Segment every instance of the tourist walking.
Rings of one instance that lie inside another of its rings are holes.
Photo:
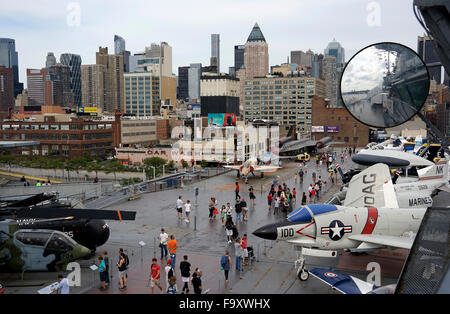
[[[182,196],[179,196],[176,203],[177,203],[176,208],[178,215],[178,219],[182,219],[182,214],[184,203],[182,200]]]
[[[224,271],[225,279],[225,284],[227,285],[229,282],[228,278],[229,272],[232,266],[232,261],[228,251],[227,252],[226,250],[225,255],[222,256],[220,261],[221,269],[222,270]]]
[[[172,264],[172,268],[175,268],[176,258],[177,246],[177,242],[175,239],[174,235],[172,235],[171,234],[170,239],[167,243],[168,248],[170,256],[171,264]]]
[[[152,262],[151,270],[150,272],[149,279],[151,283],[151,294],[153,294],[154,290],[154,286],[156,285],[161,291],[162,292],[163,290],[160,284],[160,267],[157,263],[157,259],[153,257]]]
[[[190,221],[190,216],[192,204],[191,205],[190,200],[187,200],[186,204],[185,205],[185,212],[186,218],[185,220],[188,224]]]
[[[191,265],[188,261],[188,257],[186,254],[183,258],[183,260],[180,264],[180,269],[183,283],[184,283],[182,290],[182,294],[184,294],[186,289],[186,293],[189,293],[189,289],[188,285],[190,278],[190,269]]]

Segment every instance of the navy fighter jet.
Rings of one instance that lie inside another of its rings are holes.
[[[352,206],[341,206],[322,204],[311,204],[299,207],[288,215],[287,219],[278,223],[266,225],[256,230],[253,234],[264,239],[273,240],[282,240],[293,244],[297,254],[296,266],[299,280],[308,280],[309,274],[305,267],[304,255],[328,257],[336,257],[338,249],[353,250],[361,250],[376,249],[384,247],[403,248],[409,249],[412,245],[415,235],[427,208],[399,208],[397,199],[391,179],[388,166],[384,164],[377,164],[363,171],[352,179],[349,185],[346,200]]]

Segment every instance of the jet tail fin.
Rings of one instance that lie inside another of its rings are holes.
[[[398,202],[390,175],[388,166],[385,164],[378,163],[366,169],[352,178],[349,184],[344,205],[344,206],[359,207],[378,207],[398,208]]]
[[[434,180],[438,180],[442,179],[442,180],[447,182],[448,178],[448,170],[449,172],[448,160],[444,159],[441,159],[433,165],[425,168],[421,169],[418,170],[419,181]]]

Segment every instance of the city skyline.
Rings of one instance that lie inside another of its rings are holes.
[[[0,14],[1,37],[12,38],[16,40],[16,50],[19,54],[19,71],[20,81],[24,81],[26,69],[44,67],[47,53],[52,52],[57,56],[66,53],[80,54],[84,64],[95,64],[95,53],[100,45],[114,51],[114,34],[124,38],[127,44],[127,49],[133,54],[156,42],[167,41],[173,48],[173,73],[177,73],[177,67],[196,63],[209,64],[210,52],[210,35],[214,33],[221,36],[221,72],[227,72],[228,68],[234,65],[234,46],[244,44],[255,22],[259,24],[269,45],[269,65],[275,65],[283,63],[292,50],[311,50],[317,53],[323,53],[328,43],[335,38],[345,48],[346,62],[360,49],[375,42],[396,41],[416,50],[417,36],[423,34],[423,30],[415,18],[409,3],[391,3],[387,1],[378,1],[379,11],[370,10],[369,1],[360,1],[350,0],[345,2],[330,0],[323,6],[318,6],[312,1],[299,2],[294,0],[264,1],[249,0],[245,1],[209,1],[199,0],[194,3],[159,3],[156,9],[148,10],[150,3],[132,2],[125,9],[120,1],[109,1],[107,8],[97,1],[69,2],[41,0],[26,5],[13,3],[6,5]],[[79,26],[68,25],[77,21],[69,21],[77,11],[78,7],[80,11]],[[368,21],[372,15],[379,13],[379,24],[371,25]],[[411,13],[399,16],[394,13],[400,11]],[[210,13],[212,5],[220,15]],[[194,23],[197,15],[202,23]],[[235,6],[240,6],[241,10],[234,10]],[[298,12],[302,12],[302,18],[298,18]],[[68,5],[74,3],[79,6],[75,7]],[[398,28],[399,23],[405,27]]]

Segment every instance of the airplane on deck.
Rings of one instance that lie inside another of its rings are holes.
[[[103,210],[72,208],[70,204],[63,203],[58,200],[56,193],[41,193],[25,197],[15,197],[3,198],[3,207],[0,207],[0,222],[4,219],[14,219],[19,229],[44,229],[57,230],[65,233],[72,238],[78,243],[94,251],[99,246],[103,245],[109,239],[110,229],[104,220],[135,220],[136,211]]]
[[[308,279],[309,274],[305,267],[305,255],[324,257],[336,257],[339,249],[358,251],[376,250],[383,247],[402,248],[410,249],[416,233],[426,210],[426,205],[422,208],[399,208],[397,199],[390,175],[388,166],[384,164],[376,164],[353,177],[349,185],[345,201],[349,206],[343,206],[323,204],[311,204],[297,208],[288,215],[287,219],[280,222],[264,226],[253,232],[254,235],[267,240],[281,240],[293,244],[297,254],[296,266],[299,279],[303,281]]]
[[[430,166],[418,170],[418,177],[414,181],[394,184],[399,175],[397,171],[393,178],[394,188],[398,202],[400,208],[415,207],[422,207],[424,206],[431,207],[433,203],[433,197],[441,191],[445,191],[449,192],[450,188],[448,182],[448,170],[449,166],[447,161],[443,159]],[[353,206],[346,198],[347,188],[343,187],[342,191],[329,199],[326,203],[336,205]],[[349,180],[343,178],[344,182]],[[341,175],[344,176],[344,175],[341,170]]]
[[[321,281],[325,283],[334,289],[344,294],[394,294],[396,284],[379,287],[334,269],[320,268],[314,268],[309,271],[310,274]]]
[[[259,165],[258,160],[257,158],[251,158],[247,160],[241,165],[227,166],[222,166],[225,168],[236,170],[237,170],[238,174],[238,177],[242,177],[244,178],[246,183],[248,182],[248,176],[252,173],[254,177],[255,176],[255,172],[260,172],[262,177],[264,172],[273,172],[281,168],[282,167],[271,165]]]

